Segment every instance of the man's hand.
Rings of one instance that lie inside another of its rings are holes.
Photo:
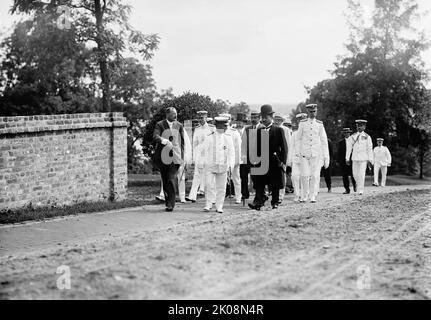
[[[330,164],[330,160],[326,158],[325,160],[324,158],[324,165],[325,169],[328,169]]]
[[[349,167],[351,163],[351,161],[350,160],[346,160],[346,163]]]
[[[391,164],[388,164],[388,167],[391,167]]]

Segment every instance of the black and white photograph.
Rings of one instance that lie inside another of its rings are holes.
[[[166,303],[156,310],[157,318],[182,318],[265,317],[276,309],[266,302],[296,300],[431,300],[431,0],[0,0],[0,300],[161,300]]]

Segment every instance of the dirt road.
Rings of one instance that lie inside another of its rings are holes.
[[[246,211],[216,215],[194,222],[183,223],[153,231],[139,232],[56,249],[41,250],[23,255],[0,258],[0,297],[4,299],[84,299],[99,298],[122,299],[368,299],[431,299],[431,191],[429,186],[418,186],[414,188],[392,187],[374,195],[344,197],[338,194],[324,198],[315,205],[288,203],[277,211]],[[71,269],[71,290],[57,289],[57,267],[63,265]]]

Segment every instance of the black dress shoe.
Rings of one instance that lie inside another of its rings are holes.
[[[350,194],[350,191],[346,191],[342,194]]]
[[[254,209],[252,210],[260,211],[261,207],[257,205],[253,204],[248,204],[249,208]]]
[[[196,203],[196,200],[193,200],[187,197],[184,199],[189,202]]]
[[[170,207],[166,207],[165,211],[168,212],[172,212],[173,210],[174,209]]]
[[[357,186],[353,187],[354,192],[357,192],[357,187],[355,187]]]
[[[278,209],[278,204],[274,204],[276,205],[272,205],[272,209]]]

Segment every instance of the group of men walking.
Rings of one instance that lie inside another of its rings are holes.
[[[177,121],[177,113],[175,108],[167,108],[166,119],[157,123],[154,132],[154,140],[156,144],[155,164],[159,167],[162,179],[162,191],[160,197],[166,204],[166,211],[173,211],[175,205],[176,187],[178,183],[181,202],[196,202],[199,190],[205,194],[205,212],[211,211],[214,206],[217,213],[222,213],[226,194],[234,195],[237,205],[249,198],[249,176],[255,191],[254,200],[247,205],[252,209],[260,210],[271,197],[271,208],[276,209],[283,200],[286,188],[294,192],[294,201],[315,203],[319,192],[320,176],[322,168],[329,191],[331,193],[330,168],[332,158],[332,143],[328,140],[324,124],[316,118],[317,104],[308,104],[306,113],[301,113],[296,116],[298,125],[296,131],[292,131],[292,121],[275,114],[270,104],[262,106],[260,111],[251,112],[251,124],[244,126],[246,118],[239,119],[238,126],[234,127],[231,122],[232,118],[230,114],[221,114],[213,119],[214,125],[207,122],[207,111],[198,111],[199,125],[195,128],[191,139],[181,123]],[[351,193],[349,177],[353,186],[353,191],[363,195],[366,170],[370,164],[374,166],[374,185],[378,185],[378,174],[382,171],[382,187],[386,182],[387,167],[391,165],[391,156],[387,147],[383,147],[383,138],[377,139],[378,145],[374,150],[371,137],[365,132],[367,120],[356,120],[357,132],[353,134],[349,127],[342,129],[344,138],[337,143],[338,160],[341,165],[345,194]],[[185,198],[185,167],[194,163],[194,174],[189,196]]]

